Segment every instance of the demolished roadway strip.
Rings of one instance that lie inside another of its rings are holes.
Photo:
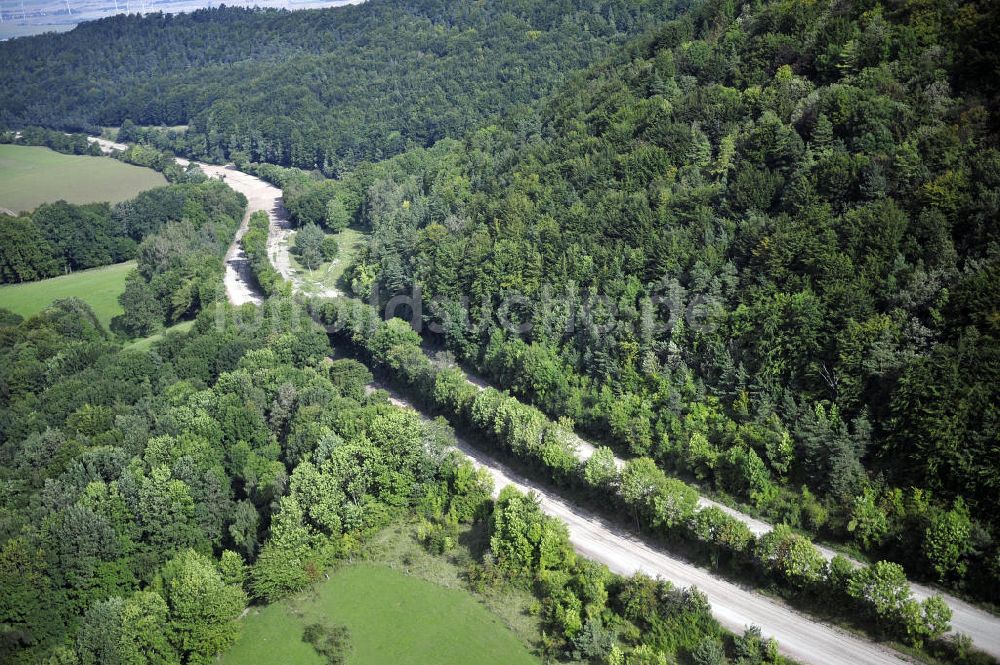
[[[494,479],[494,495],[509,484],[523,492],[538,495],[541,509],[547,514],[562,520],[567,526],[571,544],[581,555],[604,564],[615,573],[629,575],[638,572],[668,580],[680,587],[696,587],[708,597],[714,617],[727,629],[740,634],[749,625],[758,625],[765,636],[776,638],[781,653],[799,662],[820,665],[895,665],[911,661],[899,653],[807,616],[775,600],[717,577],[705,570],[653,548],[632,533],[572,504],[514,472],[458,436],[456,448],[478,468],[486,469]],[[388,391],[393,405],[421,412],[398,393],[378,384],[377,389]]]
[[[962,633],[970,637],[977,648],[995,657],[1000,658],[1000,618],[952,595],[918,583],[910,582],[910,587],[916,600],[921,601],[934,595],[940,595],[951,609],[953,614],[951,622],[953,633]],[[752,533],[759,538],[773,529],[772,525],[721,503],[700,495],[698,503],[700,508],[715,507],[746,524]],[[580,462],[585,462],[596,450],[594,445],[573,432],[569,432],[576,447],[575,455]],[[481,390],[491,386],[487,381],[459,367],[465,375],[467,382]],[[821,545],[815,545],[818,551],[829,561],[838,553],[828,547]],[[627,462],[615,454],[614,462],[619,471]],[[864,563],[845,555],[841,555],[856,567],[862,567]]]
[[[287,256],[289,224],[280,189],[254,176],[241,172],[230,166],[219,166],[196,163],[210,177],[221,178],[235,190],[244,194],[248,200],[247,212],[226,256],[226,272],[225,281],[228,299],[236,306],[250,301],[258,305],[262,300],[239,241],[246,231],[250,214],[258,210],[266,211],[270,220],[268,249],[273,263],[283,278],[297,285]],[[948,594],[941,594],[953,612],[952,623],[953,631],[968,635],[977,647],[996,657],[1000,657],[1000,618]],[[701,507],[714,506],[745,523],[755,535],[759,536],[772,530],[772,525],[702,496],[698,500]],[[581,461],[588,459],[595,449],[592,444],[574,434],[578,444],[577,455]],[[927,586],[910,583],[915,599],[922,600],[938,592]],[[126,145],[91,137],[106,153],[127,149]],[[466,372],[467,381],[482,389],[490,384]],[[893,658],[892,662],[899,662],[900,656],[880,647],[869,645],[879,653]],[[775,625],[765,628],[784,645],[787,641]],[[829,560],[837,553],[829,548],[817,544],[818,550]],[[783,611],[820,626],[825,626],[794,612],[786,607],[778,605]],[[715,613],[728,628],[743,630],[735,623],[725,623],[720,607]],[[816,657],[805,657],[789,650],[787,654],[804,662],[815,661]],[[694,568],[701,576],[737,589],[734,585],[715,579],[699,569]],[[611,562],[595,557],[617,572],[628,573]],[[651,556],[675,560],[647,547]],[[591,557],[585,550],[578,537],[573,543],[582,552]],[[615,462],[620,469],[626,462],[616,455]],[[669,576],[671,580],[684,585],[692,584],[675,577]],[[566,510],[574,510],[561,501],[551,499]],[[177,157],[178,165],[187,166],[191,162]],[[840,630],[836,632],[841,635],[859,641]],[[571,536],[574,532],[571,520],[564,518],[571,527]],[[861,566],[860,562],[847,557],[854,565]],[[631,572],[646,569],[633,566]],[[334,298],[340,293],[323,294]],[[861,659],[852,662],[877,662]],[[700,589],[705,590],[704,584],[697,583]],[[821,659],[817,662],[835,662]],[[764,598],[753,593],[754,598]],[[597,519],[591,516],[587,520]]]

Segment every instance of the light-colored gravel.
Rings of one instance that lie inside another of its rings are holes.
[[[241,246],[240,241],[247,230],[250,215],[259,210],[265,210],[272,220],[284,211],[281,190],[255,177],[237,170],[231,166],[220,166],[194,162],[209,177],[221,179],[236,191],[245,195],[248,201],[246,212],[225,256],[225,266],[224,283],[228,300],[235,305],[242,305],[246,303],[260,304],[264,300],[252,274],[248,260]],[[106,154],[127,149],[127,145],[89,136],[90,141],[98,144]],[[175,160],[180,166],[187,167],[193,162],[179,157]]]
[[[236,191],[244,194],[248,200],[247,212],[226,255],[225,285],[228,299],[237,306],[249,302],[261,304],[263,297],[256,285],[247,259],[239,242],[247,230],[249,217],[254,211],[263,210],[269,217],[268,256],[274,268],[284,279],[292,284],[295,291],[318,297],[339,297],[345,295],[338,289],[334,287],[318,289],[314,284],[306,285],[301,276],[292,266],[290,254],[290,238],[293,232],[287,212],[283,204],[282,191],[277,187],[257,177],[237,170],[232,165],[220,166],[194,162],[209,177],[222,179]],[[129,146],[100,138],[88,137],[90,141],[98,144],[106,154],[125,150]],[[176,162],[184,168],[193,162],[184,158],[176,157]]]

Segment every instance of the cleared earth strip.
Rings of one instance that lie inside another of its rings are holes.
[[[233,304],[238,305],[248,302],[260,303],[262,298],[249,271],[249,266],[238,242],[246,230],[249,215],[258,210],[264,210],[270,218],[269,255],[276,270],[297,287],[287,255],[289,224],[280,189],[260,179],[228,167],[196,163],[209,177],[222,177],[235,190],[244,194],[248,200],[247,214],[227,254],[226,269],[227,296]],[[942,592],[943,597],[953,612],[952,631],[967,634],[979,648],[996,657],[1000,657],[1000,618],[951,595]],[[767,616],[754,615],[752,620],[745,617],[742,625],[724,620],[728,615],[734,622],[737,616],[719,606],[715,613],[727,627],[737,631],[750,623],[762,625],[767,633],[784,643],[788,639],[781,634],[790,627],[769,625]],[[716,507],[746,524],[757,537],[772,530],[773,525],[700,495],[699,507]],[[638,570],[661,575],[679,584],[690,585],[683,578],[634,566],[630,571],[622,566],[639,565],[638,550],[630,553],[627,548],[618,562],[598,558],[613,570],[626,574]],[[696,572],[699,576],[743,593],[748,592],[642,544],[652,557],[662,557],[676,565],[684,565]],[[573,433],[577,446],[576,452],[578,460],[585,461],[595,452],[594,445]],[[910,583],[915,599],[922,600],[939,592],[920,584]],[[592,556],[582,548],[587,546],[585,541],[574,533],[581,528],[567,519],[575,546],[587,556]],[[502,483],[519,485],[508,481],[513,475],[501,465],[487,466],[501,485],[499,474],[507,480]],[[107,154],[129,146],[91,137]],[[489,386],[489,382],[466,371],[466,380],[481,390]],[[784,612],[816,626],[826,626],[772,601]],[[878,662],[898,662],[902,656],[868,643],[876,652],[892,659]],[[832,660],[805,657],[788,650],[787,654],[804,662],[836,662]],[[561,500],[550,498],[552,508],[577,513]],[[836,553],[832,549],[817,544],[817,548],[829,561]],[[842,631],[835,631],[838,640],[847,638],[864,643]],[[615,463],[620,469],[627,461],[615,455]],[[185,167],[192,162],[177,157],[177,163]],[[850,662],[877,662],[860,657]],[[855,566],[862,566],[861,562],[847,557]],[[715,608],[716,594],[709,594]],[[394,395],[394,400],[403,403],[401,396]],[[704,584],[692,582],[706,592]],[[803,653],[813,653],[816,649],[809,648]],[[475,450],[468,446],[467,454]],[[545,502],[547,496],[539,492]],[[588,520],[597,520],[591,515]]]
[[[950,594],[910,581],[910,587],[916,600],[920,601],[935,595],[940,595],[952,610],[953,614],[951,622],[953,633],[962,633],[970,637],[978,648],[1000,659],[1000,618]],[[715,507],[747,525],[751,532],[758,537],[770,532],[773,528],[771,524],[699,494],[698,508]],[[573,432],[568,432],[576,446],[575,453],[577,461],[584,462],[592,456],[596,450],[595,445]],[[480,390],[492,387],[486,380],[460,367],[468,383]],[[818,551],[829,561],[839,553],[828,547],[814,543]],[[620,471],[628,461],[615,454],[614,461],[615,465]],[[849,556],[840,554],[856,567],[861,567],[865,564]]]

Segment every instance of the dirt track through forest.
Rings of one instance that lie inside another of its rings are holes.
[[[220,179],[236,191],[245,195],[248,201],[246,212],[225,257],[226,272],[224,281],[228,299],[235,305],[241,305],[247,303],[262,304],[263,297],[241,244],[241,239],[248,229],[249,217],[256,211],[263,210],[271,216],[275,206],[281,206],[281,191],[257,178],[241,172],[230,166],[218,166],[199,163],[200,168],[210,177]]]
[[[259,304],[263,302],[263,298],[249,265],[249,261],[243,251],[240,241],[247,230],[250,215],[257,210],[265,210],[272,219],[277,206],[283,211],[281,190],[251,175],[238,171],[231,166],[218,166],[195,162],[207,176],[223,180],[233,189],[245,195],[248,203],[245,214],[225,256],[225,267],[224,282],[227,298],[233,305],[241,305],[247,303]],[[90,141],[98,144],[106,154],[127,149],[127,145],[89,136]],[[185,167],[191,164],[191,161],[183,158],[175,158],[178,164]]]
[[[601,561],[617,572],[628,574],[637,570],[659,575],[683,586],[696,585],[708,594],[707,584],[715,590],[709,594],[716,616],[728,628],[741,631],[744,625],[755,623],[763,628],[766,634],[776,637],[787,655],[803,662],[832,663],[863,663],[900,662],[898,654],[818,622],[775,602],[714,577],[705,571],[649,547],[633,537],[616,533],[602,520],[535,489],[542,497],[546,511],[567,520],[574,544],[581,553]],[[279,188],[234,168],[197,163],[211,177],[225,176],[225,182],[248,198],[247,213],[226,256],[226,288],[229,299],[235,304],[262,301],[239,242],[246,230],[249,215],[256,210],[264,210],[270,218],[269,255],[275,267],[285,279],[297,285],[287,253],[290,227]],[[952,631],[967,634],[979,648],[1000,659],[1000,618],[948,594],[941,594],[953,612]],[[532,484],[513,475],[506,468],[464,443],[459,448],[476,462],[489,469],[497,481],[498,488],[507,483],[534,490]],[[698,499],[701,507],[714,506],[744,522],[757,537],[774,528],[768,523],[702,496]],[[575,434],[578,460],[586,460],[594,453],[594,445]],[[921,600],[939,592],[924,585],[910,583],[915,599]],[[101,139],[90,139],[99,143],[104,151],[123,150],[126,146]],[[479,376],[466,372],[466,379],[481,390],[491,385]],[[846,650],[836,650],[839,639],[859,645]],[[832,549],[817,544],[820,552],[829,560],[836,554]],[[742,597],[727,599],[727,593],[749,594],[754,602]],[[392,393],[394,402],[414,408],[399,395]],[[620,469],[626,462],[616,455],[615,462]],[[178,164],[187,165],[189,160],[178,158]],[[828,639],[833,639],[833,647],[828,649]],[[857,567],[863,564],[848,557]],[[323,295],[337,297],[340,292]]]

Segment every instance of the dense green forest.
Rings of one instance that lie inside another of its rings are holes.
[[[947,2],[893,5],[707,2],[631,44],[616,57],[572,78],[536,114],[526,110],[455,140],[359,168],[338,182],[310,180],[308,174],[261,166],[260,175],[291,184],[287,208],[300,223],[346,218],[371,230],[371,243],[351,273],[355,295],[383,302],[419,287],[424,324],[437,323],[441,332],[427,334],[503,386],[627,454],[652,456],[662,467],[734,496],[775,520],[854,544],[873,555],[905,563],[908,572],[998,601],[1000,480],[993,462],[999,452],[997,310],[1000,161],[996,130],[996,92],[984,70],[983,35],[996,34],[996,8],[966,3],[959,12]]]
[[[127,277],[124,293],[119,297],[125,313],[112,321],[112,328],[130,337],[148,336],[167,325],[191,318],[211,303],[225,299],[222,278],[225,270],[224,257],[246,209],[246,198],[218,180],[207,180],[195,185],[176,185],[144,193],[135,199],[129,212],[159,226],[159,231],[146,236],[136,249],[137,268]]]
[[[405,321],[395,318],[383,322],[379,310],[353,299],[315,299],[309,302],[310,313],[325,326],[335,341],[356,349],[361,357],[434,413],[438,413],[522,466],[540,474],[545,481],[577,493],[576,500],[591,501],[610,517],[632,523],[720,574],[774,589],[790,602],[882,637],[896,638],[918,648],[926,645],[938,655],[955,655],[949,643],[939,640],[948,629],[952,611],[939,595],[918,602],[913,596],[903,567],[888,560],[857,568],[842,555],[828,561],[810,540],[783,524],[758,538],[742,520],[714,506],[700,507],[698,490],[664,472],[650,457],[638,457],[617,468],[612,449],[602,446],[583,462],[576,456],[576,442],[566,428],[572,423],[563,417],[555,423],[536,408],[493,388],[480,389],[448,362],[429,358],[421,347],[421,338]],[[753,486],[767,475],[763,463],[744,455],[727,471],[730,482]]]
[[[420,496],[439,494],[438,484],[462,466],[430,454],[437,435],[410,415],[384,404],[362,404],[363,387],[371,375],[354,361],[322,362],[329,350],[325,337],[289,303],[274,306],[266,325],[256,329],[218,322],[209,314],[200,319],[192,335],[169,337],[153,351],[128,351],[113,342],[80,301],[60,301],[29,321],[4,318],[2,438],[4,503],[0,568],[2,584],[0,652],[5,662],[125,663],[206,663],[235,636],[236,620],[251,596],[265,598],[299,588],[317,575],[341,546],[340,534],[373,528]],[[336,538],[322,538],[302,523],[294,495],[304,483],[291,472],[303,459],[315,460],[329,486],[355,487],[365,473],[384,480],[353,497],[365,510],[325,524]]]
[[[77,205],[59,201],[54,203],[41,205],[31,213],[3,219],[5,240],[0,250],[0,282],[23,282],[43,279],[76,270],[102,266],[131,259],[135,255],[136,239],[113,219],[112,207],[106,203]]]
[[[170,172],[173,183],[116,206],[51,204],[10,220],[0,257],[2,281],[21,281],[135,257],[111,332],[78,300],[58,301],[30,320],[0,312],[0,662],[43,664],[209,663],[236,638],[243,608],[303,591],[393,520],[418,520],[424,547],[445,556],[463,528],[482,529],[490,545],[464,576],[474,593],[514,585],[534,593],[544,658],[620,665],[780,663],[775,644],[751,626],[741,637],[723,632],[703,594],[639,575],[625,579],[574,553],[564,524],[543,514],[537,500],[507,488],[493,501],[491,478],[454,452],[450,422],[531,474],[653,536],[714,573],[756,585],[825,617],[957,662],[976,662],[963,641],[942,642],[952,613],[939,596],[915,601],[906,577],[926,580],[987,603],[1000,604],[1000,119],[1000,5],[983,1],[708,0],[701,2],[374,0],[339,10],[288,12],[223,8],[182,15],[118,16],[72,30],[0,44],[0,128],[23,130],[20,140],[78,154],[95,150],[75,131],[122,123],[119,139],[139,143],[119,158]],[[222,296],[223,256],[248,202],[224,184],[178,170],[164,151],[235,164],[280,186],[303,253],[335,255],[319,230],[365,229],[370,238],[345,275],[355,299],[296,301],[269,261],[267,215],[253,214],[242,245],[268,301],[233,309]],[[697,485],[780,525],[761,537],[720,508],[699,508]],[[371,389],[374,369],[448,420],[424,420]],[[807,535],[847,545],[873,561],[857,568],[841,555],[828,562]],[[196,323],[145,348],[121,345],[188,318]],[[579,463],[570,428],[592,438],[598,452]],[[480,373],[500,389],[477,389],[455,363]]]
[[[178,15],[120,16],[83,24],[65,35],[45,35],[0,43],[0,87],[9,93],[0,98],[0,128],[42,125],[60,129],[99,132],[99,126],[120,125],[127,119],[140,125],[190,125],[185,133],[161,137],[164,145],[182,154],[217,160],[245,155],[252,160],[322,169],[330,175],[359,160],[388,157],[414,145],[428,145],[446,136],[457,136],[518,105],[532,103],[569,72],[604,57],[612,48],[683,8],[684,2],[597,0],[490,2],[438,0],[373,0],[357,6],[324,11],[261,11],[230,7]],[[123,140],[136,138],[126,131]]]
[[[460,525],[478,521],[486,530],[490,547],[468,570],[469,587],[480,592],[510,584],[535,592],[547,634],[541,648],[552,657],[619,663],[660,663],[684,653],[703,663],[723,663],[727,654],[749,663],[779,663],[775,644],[750,627],[742,636],[722,632],[704,595],[640,575],[625,579],[573,553],[564,524],[543,514],[534,499],[507,488],[493,507],[491,477],[448,449],[455,441],[446,422],[421,420],[416,413],[392,406],[382,393],[366,394],[372,374],[354,359],[331,360],[327,336],[292,300],[273,298],[263,308],[204,312],[189,334],[170,334],[150,350],[129,350],[114,341],[80,300],[58,301],[31,320],[4,314],[0,320],[0,382],[4,407],[0,413],[0,473],[4,509],[0,523],[0,658],[9,663],[205,664],[234,641],[240,629],[238,618],[249,601],[270,602],[322,580],[324,570],[358,550],[360,542],[395,519],[419,517],[423,543],[433,553],[447,553]]]

